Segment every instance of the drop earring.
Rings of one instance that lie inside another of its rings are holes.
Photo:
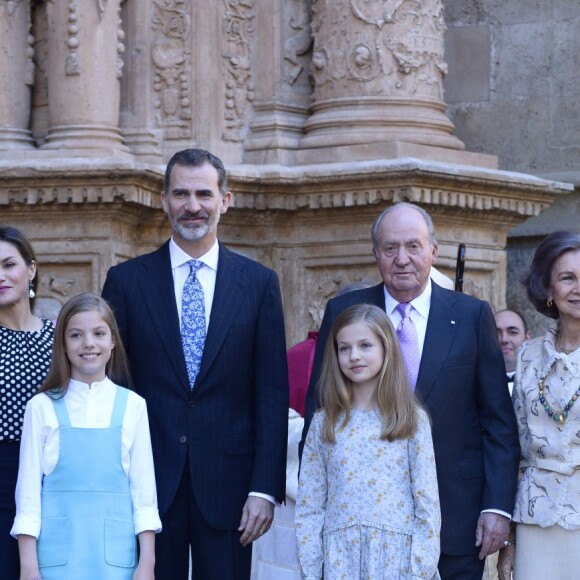
[[[552,308],[553,304],[553,302],[552,298],[549,298],[546,303],[546,304],[548,308]]]
[[[35,298],[36,295],[33,286],[32,281],[30,281],[29,284],[29,298],[31,299]]]

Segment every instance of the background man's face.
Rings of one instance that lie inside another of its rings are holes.
[[[503,311],[495,314],[495,318],[498,335],[506,367],[506,372],[514,372],[516,363],[516,355],[517,351],[523,342],[531,337],[524,329],[524,324],[519,315],[511,311]]]

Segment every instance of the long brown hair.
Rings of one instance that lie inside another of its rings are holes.
[[[335,433],[340,416],[344,413],[344,417],[337,429],[341,430],[349,423],[352,406],[353,385],[341,370],[338,358],[337,335],[342,328],[360,322],[365,323],[381,342],[384,352],[384,359],[378,378],[375,396],[378,410],[383,422],[380,439],[390,441],[407,438],[413,435],[417,429],[419,404],[410,388],[403,358],[395,332],[386,313],[378,307],[370,304],[358,304],[345,309],[336,319],[332,327],[325,349],[320,379],[318,385],[321,395],[324,416],[323,429],[323,440],[332,443],[336,441]]]
[[[82,312],[97,311],[105,323],[109,326],[115,347],[112,352],[105,371],[108,378],[115,383],[124,387],[131,388],[130,372],[127,357],[122,342],[115,317],[109,305],[102,297],[89,293],[82,293],[70,299],[63,307],[57,319],[50,370],[39,392],[46,392],[58,397],[65,396],[71,376],[71,365],[66,352],[65,337],[70,320],[75,315]]]

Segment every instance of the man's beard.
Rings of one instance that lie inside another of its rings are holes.
[[[171,217],[169,221],[173,230],[177,232],[180,237],[188,241],[196,241],[203,238],[214,228],[217,221],[216,216],[212,217],[205,213],[192,214],[188,213],[184,213],[177,216]],[[206,220],[204,223],[194,226],[185,226],[180,220],[183,218],[188,218],[191,217],[200,217]]]

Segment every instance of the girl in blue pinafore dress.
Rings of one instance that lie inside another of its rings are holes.
[[[16,498],[17,512],[11,534],[18,538],[21,566],[21,580],[81,579],[88,580],[141,580],[154,578],[154,537],[162,529],[157,509],[155,480],[146,406],[143,398],[115,383],[130,384],[127,360],[112,311],[103,299],[91,294],[81,294],[71,299],[63,308],[57,321],[51,370],[40,392],[28,404],[25,412]],[[139,558],[137,558],[137,536],[139,540]]]

